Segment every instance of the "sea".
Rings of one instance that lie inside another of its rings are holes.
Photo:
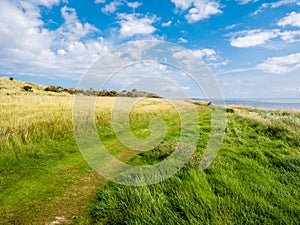
[[[229,98],[228,99],[224,99],[225,105],[238,105],[245,106],[253,108],[259,108],[275,110],[289,110],[296,111],[300,112],[300,98],[245,98],[241,99]],[[216,101],[215,105],[221,104],[220,103],[220,101]],[[194,99],[197,100],[206,101],[208,100],[200,99]],[[214,104],[213,100],[211,104]]]

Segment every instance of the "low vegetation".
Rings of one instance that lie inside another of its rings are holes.
[[[92,88],[85,90],[81,88],[64,88],[60,86],[55,86],[53,85],[47,86],[35,84],[28,82],[23,82],[15,80],[11,77],[9,78],[3,76],[0,80],[0,94],[13,95],[24,95],[24,92],[31,93],[31,95],[48,95],[55,96],[60,95],[58,96],[75,95],[95,96],[108,97],[138,97],[157,98],[161,98],[155,94],[144,91],[139,91],[135,89],[129,91],[125,90],[121,91],[111,90],[95,90]]]

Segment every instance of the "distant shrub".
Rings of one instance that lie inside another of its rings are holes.
[[[81,89],[76,89],[75,92],[75,94],[82,95],[86,94],[85,93],[85,90]]]
[[[134,96],[133,92],[127,92],[126,95],[128,97],[134,97]]]
[[[32,87],[28,85],[24,86],[23,85],[23,89],[28,92],[33,92]]]
[[[99,96],[108,96],[113,97],[118,96],[118,92],[113,90],[111,91],[106,90],[103,90],[99,91],[98,97]]]
[[[70,94],[75,94],[76,93],[76,89],[74,88],[67,88],[69,89],[64,89],[64,91]]]
[[[229,113],[234,113],[235,112],[234,109],[230,108],[226,108],[226,112]]]
[[[58,92],[63,92],[64,90],[62,87],[58,86],[49,86],[47,87],[43,90],[48,91],[55,92],[60,93]]]
[[[146,96],[149,98],[162,98],[154,93],[150,93]]]
[[[282,138],[287,135],[288,131],[281,126],[277,126],[276,124],[272,124],[268,125],[264,130],[264,133],[268,136],[272,138]]]
[[[11,77],[10,76],[9,80],[12,81],[15,79]]]

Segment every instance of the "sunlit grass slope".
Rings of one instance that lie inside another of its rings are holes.
[[[21,95],[28,95],[33,96],[31,95],[36,95],[43,96],[41,95],[54,96],[64,96],[69,95],[69,94],[65,92],[61,93],[47,92],[44,91],[47,86],[43,85],[41,85],[29,82],[24,82],[10,78],[6,77],[0,77],[0,95],[16,95],[20,96]],[[31,90],[27,91],[23,88],[27,86],[31,88],[29,89]]]

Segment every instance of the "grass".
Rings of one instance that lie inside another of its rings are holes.
[[[92,171],[82,157],[76,146],[72,130],[72,119],[71,115],[72,101],[72,97],[28,96],[2,96],[0,106],[1,111],[0,116],[0,144],[0,221],[5,224],[10,223],[22,224],[47,222],[51,215],[45,217],[46,213],[37,210],[45,204],[50,204],[56,196],[62,196],[71,184],[75,182],[82,177],[86,176]]]
[[[16,80],[11,80],[7,77],[0,77],[0,95],[15,96],[22,96],[26,95],[33,96],[69,96],[69,94],[65,92],[63,93],[45,92],[44,90],[47,86],[37,84],[29,82],[24,82]],[[31,87],[30,91],[26,91],[23,87],[27,86]]]
[[[8,95],[0,95],[0,206],[0,223],[7,224],[11,223],[22,224],[44,224],[55,220],[56,216],[64,216],[69,223],[77,221],[81,216],[87,203],[96,189],[104,185],[107,181],[103,178],[95,175],[90,167],[83,158],[77,147],[74,137],[72,125],[72,116],[73,96]],[[104,141],[109,151],[117,158],[125,162],[129,160],[136,152],[124,147],[116,138],[110,125],[110,110],[115,98],[98,98],[96,109],[96,124],[100,136]],[[153,115],[163,116],[167,110],[175,111],[161,99],[151,100],[146,99],[139,104],[130,115],[132,132],[144,131],[140,138],[147,137],[149,133],[146,128]],[[81,188],[85,188],[85,192],[81,193]],[[146,111],[141,108],[146,107]]]
[[[13,95],[0,94],[0,224],[49,224],[61,216],[65,219],[64,224],[236,224],[297,224],[300,219],[300,153],[300,114],[296,112],[259,110],[239,107],[227,109],[227,129],[222,147],[213,164],[203,172],[198,169],[199,162],[207,144],[210,132],[211,109],[203,104],[197,104],[200,128],[200,135],[196,152],[187,165],[174,176],[161,183],[143,187],[131,187],[110,182],[96,174],[84,160],[75,142],[72,125],[72,116],[73,96],[41,96],[33,93]],[[159,117],[165,120],[168,132],[162,142],[151,151],[136,152],[123,145],[116,137],[111,124],[110,109],[116,98],[98,98],[96,106],[96,125],[99,136],[110,153],[120,160],[133,165],[151,165],[163,160],[171,154],[179,139],[181,130],[179,116],[174,107],[162,99],[145,99],[134,106],[129,116],[131,129],[136,136],[142,139],[150,136],[149,123],[153,117]],[[131,100],[124,97],[123,101]]]
[[[299,113],[287,112],[278,112],[248,109],[233,109],[227,110],[227,117],[228,123],[224,143],[214,163],[207,170],[203,171],[198,170],[199,160],[209,136],[209,108],[202,108],[199,112],[201,127],[201,136],[196,154],[185,168],[169,179],[161,183],[144,187],[131,187],[110,182],[105,187],[98,190],[95,200],[90,205],[90,224],[297,224],[300,220],[300,181],[299,177],[300,169],[300,117]],[[137,164],[153,164],[169,154],[169,147],[166,143],[147,153],[140,153],[130,161]],[[169,141],[171,147],[173,142]]]

